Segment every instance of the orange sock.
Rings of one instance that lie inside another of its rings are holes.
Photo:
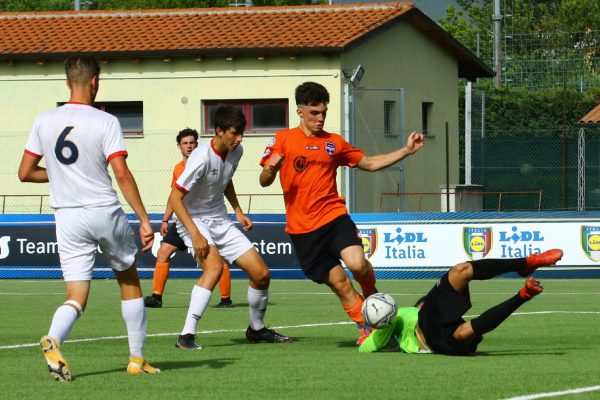
[[[362,310],[363,298],[356,292],[356,300],[352,305],[348,307],[344,307],[345,312],[346,312],[350,319],[358,324],[364,325],[364,320],[362,314]]]
[[[224,263],[223,272],[220,279],[218,284],[221,297],[225,299],[229,299],[231,294],[231,274],[229,266]]]
[[[162,296],[166,282],[168,278],[169,272],[170,262],[156,262],[153,277],[153,294],[156,294]]]
[[[354,274],[354,278],[359,284],[363,293],[364,298],[365,298],[376,292],[375,283],[376,285],[376,280],[373,268],[371,265],[368,265],[369,273],[366,277],[362,278],[358,277]]]

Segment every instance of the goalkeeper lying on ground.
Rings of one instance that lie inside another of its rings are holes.
[[[528,276],[541,266],[554,264],[562,258],[563,252],[558,248],[538,254],[534,254],[525,258],[507,259],[485,259],[460,263],[451,268],[430,291],[429,293],[418,301],[415,307],[399,307],[396,318],[387,327],[375,330],[359,347],[359,352],[400,351],[407,353],[432,352],[458,356],[474,354],[484,334],[493,330],[518,308],[527,301],[542,292],[543,288],[533,277],[527,279],[523,288],[514,296],[484,312],[479,316],[468,321],[463,320],[464,313],[471,308],[468,283],[472,280],[486,280],[508,272],[516,272],[522,276]]]

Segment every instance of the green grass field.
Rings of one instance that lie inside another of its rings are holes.
[[[116,281],[94,280],[88,308],[63,346],[63,353],[70,363],[74,379],[71,383],[53,382],[36,341],[47,332],[53,312],[64,298],[64,284],[56,280],[0,280],[0,371],[0,398],[150,399],[197,398],[226,399],[463,399],[545,398],[530,395],[600,386],[600,346],[598,338],[600,291],[596,280],[546,280],[544,293],[520,309],[496,330],[486,335],[477,355],[472,357],[451,357],[431,354],[411,355],[396,353],[359,354],[355,345],[357,330],[346,318],[335,297],[323,286],[300,280],[274,280],[271,285],[267,324],[294,338],[294,343],[285,345],[247,343],[244,334],[248,319],[245,280],[234,280],[232,294],[236,307],[231,309],[208,309],[199,325],[198,342],[206,347],[201,351],[183,351],[173,346],[183,324],[193,280],[171,280],[167,284],[163,309],[148,309],[148,335],[145,352],[152,364],[162,369],[162,375],[129,376],[125,370],[129,358]],[[523,281],[508,279],[471,283],[471,293],[474,306],[469,315],[475,315],[515,293]],[[387,280],[378,282],[378,290],[392,294],[400,305],[409,305],[432,286],[432,280]],[[600,389],[584,393],[566,394],[558,398],[581,399],[599,399]],[[150,293],[151,281],[145,280],[142,287]],[[218,302],[217,290],[210,304]]]

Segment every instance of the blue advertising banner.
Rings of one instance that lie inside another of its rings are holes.
[[[523,257],[553,248],[564,249],[564,258],[555,266],[540,268],[535,275],[541,277],[580,278],[600,278],[600,212],[480,213],[439,213],[356,214],[352,215],[362,240],[365,256],[375,268],[377,278],[437,278],[456,263],[487,258],[512,258]],[[61,278],[59,259],[52,215],[0,215],[0,278]],[[270,269],[273,278],[304,278],[299,266],[293,246],[288,235],[284,232],[285,215],[251,215],[255,226],[247,235]],[[171,260],[171,277],[197,277],[201,274],[188,250],[175,253]],[[142,278],[151,278],[161,238],[156,232],[154,245],[151,251],[139,254],[138,269]],[[94,278],[112,278],[113,274],[100,250],[98,250]],[[244,273],[234,264],[231,269],[233,278],[245,277]],[[157,233],[162,215],[153,215],[152,220]],[[134,217],[129,217],[137,236],[138,225]]]
[[[53,216],[25,215],[0,215],[0,278],[61,278],[60,266]],[[272,278],[303,278],[290,238],[284,231],[286,218],[282,215],[267,216],[257,215],[252,217],[254,228],[246,234],[257,250],[264,258],[271,271]],[[141,278],[151,278],[156,260],[156,255],[162,238],[159,232],[161,216],[151,216],[155,232],[155,241],[151,251],[138,253],[138,270]],[[171,259],[170,277],[198,277],[201,272],[197,267],[190,251],[177,251]],[[113,278],[113,273],[101,251],[98,249],[93,278]],[[246,276],[234,263],[231,269],[233,278]],[[139,224],[131,217],[131,224],[136,236],[136,240],[139,244]]]

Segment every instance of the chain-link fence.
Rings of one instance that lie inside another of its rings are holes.
[[[600,195],[600,143],[598,127],[590,126],[583,128],[572,123],[565,122],[553,126],[546,121],[539,121],[545,124],[544,128],[536,127],[534,115],[524,121],[531,125],[526,128],[504,124],[502,130],[485,115],[491,107],[490,99],[486,100],[486,89],[478,88],[473,90],[472,97],[470,162],[461,158],[461,177],[467,177],[470,167],[471,184],[480,186],[484,193],[504,192],[503,196],[486,194],[482,202],[482,209],[495,211],[582,210],[582,202],[587,210],[598,210]],[[461,140],[461,151],[467,152]],[[466,134],[462,128],[461,139]],[[526,112],[531,114],[531,110],[522,110]],[[538,106],[545,107],[546,103]]]
[[[594,30],[579,32],[538,32],[523,34],[512,33],[509,26],[502,42],[502,80],[504,85],[513,86],[535,88],[568,86],[582,91],[600,84],[600,75],[598,71],[600,64],[600,31]]]
[[[138,184],[142,198],[149,213],[164,213],[170,189],[173,168],[181,159],[181,154],[176,145],[176,135],[178,130],[145,130],[143,137],[125,139],[128,154],[127,162]],[[49,203],[49,184],[20,183],[16,172],[27,141],[28,132],[0,132],[0,147],[3,151],[4,158],[0,163],[0,212],[4,214],[33,213],[52,213]],[[270,137],[246,135],[243,140],[244,154],[234,177],[234,182],[240,203],[244,211],[256,213],[284,213],[284,205],[278,181],[268,188],[262,188],[258,181],[261,168],[258,163]],[[117,187],[113,178],[113,185],[117,190],[126,211],[131,212]],[[201,137],[200,141],[207,141],[210,137]],[[40,165],[44,165],[43,158]]]

